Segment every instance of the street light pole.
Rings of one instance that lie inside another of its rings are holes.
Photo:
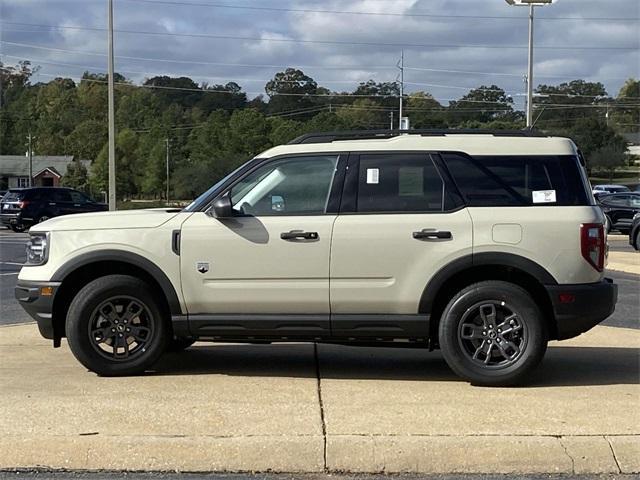
[[[527,101],[526,124],[526,128],[532,128],[533,122],[533,49],[534,27],[534,5],[532,2],[529,6],[529,28],[528,51],[528,63],[527,86]]]
[[[540,6],[549,5],[559,0],[505,0],[509,5],[516,6],[529,6],[529,26],[528,49],[528,63],[527,84],[526,107],[526,128],[533,128],[533,83],[534,85],[533,72],[534,67],[533,62],[534,20],[534,10],[535,6]]]
[[[110,211],[116,210],[116,183],[115,160],[115,126],[114,103],[114,59],[113,36],[113,0],[108,0],[108,202]]]

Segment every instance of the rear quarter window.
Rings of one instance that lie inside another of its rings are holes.
[[[456,184],[468,206],[564,206],[589,205],[589,199],[582,178],[578,160],[573,156],[470,156],[458,153],[443,153],[442,157]]]

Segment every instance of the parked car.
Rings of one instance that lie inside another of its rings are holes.
[[[146,210],[56,218],[31,228],[26,263],[19,275],[15,296],[37,322],[42,335],[58,347],[65,336],[74,355],[85,367],[101,375],[129,375],[144,372],[169,348],[179,350],[198,340],[221,342],[322,342],[351,345],[441,349],[448,365],[463,378],[480,385],[509,385],[525,381],[544,355],[548,341],[574,337],[598,324],[614,311],[618,287],[603,276],[607,250],[603,210],[593,203],[582,158],[572,140],[524,132],[468,133],[417,130],[407,134],[387,131],[310,134],[262,153],[227,176],[183,210]]]
[[[45,187],[36,187],[32,188],[12,189],[0,200],[0,220],[3,225],[7,226],[16,232],[22,232],[34,225],[54,217],[70,214],[103,211],[108,209],[107,204],[96,202],[83,193],[69,188]]]
[[[636,213],[633,218],[629,235],[629,242],[636,250],[640,250],[640,213]]]
[[[632,192],[626,193],[619,193],[599,196],[597,199],[600,204],[607,219],[607,223],[609,230],[616,230],[626,235],[630,231],[632,220],[635,214],[640,212],[640,193]]]
[[[593,194],[597,196],[604,194],[615,193],[619,193],[630,192],[630,190],[627,186],[621,185],[597,185],[593,187]]]

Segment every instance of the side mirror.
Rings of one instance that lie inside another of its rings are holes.
[[[232,206],[231,200],[229,194],[226,194],[214,200],[212,207],[213,213],[216,218],[229,218],[234,216],[234,212]]]

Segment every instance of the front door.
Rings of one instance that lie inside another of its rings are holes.
[[[336,215],[327,211],[338,163],[338,155],[314,155],[283,158],[262,163],[223,194],[230,196],[235,214],[232,218],[217,219],[209,212],[196,212],[186,220],[181,230],[181,280],[192,332],[201,336],[265,335],[296,336],[326,335],[329,331],[329,258],[332,230]]]
[[[420,301],[428,281],[440,269],[457,258],[472,254],[472,224],[468,210],[459,208],[461,203],[455,193],[446,188],[447,182],[428,153],[374,153],[350,156],[346,185],[341,212],[335,223],[332,244],[330,287],[333,334],[337,336],[368,336],[374,338],[425,338],[428,333],[428,318],[420,312]]]

